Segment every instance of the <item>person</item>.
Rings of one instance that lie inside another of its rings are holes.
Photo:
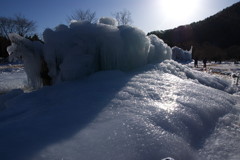
[[[204,57],[203,62],[204,66],[202,67],[206,68],[207,59],[205,58]]]
[[[240,75],[238,72],[237,76],[236,85],[238,86]]]
[[[240,75],[240,73],[233,73],[232,76],[233,79],[237,79],[235,81],[237,86],[238,86]]]
[[[198,65],[198,59],[196,57],[194,60],[194,67],[196,67],[197,69]]]

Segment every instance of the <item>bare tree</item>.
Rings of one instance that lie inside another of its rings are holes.
[[[84,21],[88,21],[92,23],[96,23],[97,19],[96,16],[96,12],[92,12],[90,9],[84,10],[78,9],[80,10],[76,10],[75,13],[67,17],[67,21],[70,22],[71,20]]]
[[[133,21],[131,17],[131,12],[129,10],[125,9],[124,10],[116,12],[112,14],[116,20],[117,20],[119,25],[130,25],[134,22]]]
[[[1,36],[6,37],[8,39],[9,39],[8,34],[14,32],[15,26],[15,22],[12,18],[0,17],[0,32]]]
[[[0,17],[0,35],[9,39],[8,34],[11,33],[17,33],[22,36],[26,36],[34,31],[35,31],[36,27],[35,22],[27,19],[24,16],[20,15],[16,15],[14,18]]]
[[[9,38],[9,33],[17,33],[20,35],[25,37],[31,35],[32,32],[35,31],[36,27],[35,22],[29,20],[20,15],[18,15],[13,18],[5,17],[0,17],[0,57],[7,57],[8,55],[6,48],[11,44]]]
[[[16,15],[15,18],[15,32],[22,36],[27,36],[25,35],[30,34],[36,30],[36,26],[35,22],[27,19],[23,16],[20,14],[18,15]]]

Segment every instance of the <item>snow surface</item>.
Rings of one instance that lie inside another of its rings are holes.
[[[2,94],[10,91],[14,89],[22,89],[26,87],[28,85],[27,80],[27,76],[24,70],[22,65],[17,65],[18,64],[14,65],[0,65],[0,94]]]
[[[211,72],[223,74],[228,75],[235,74],[239,74],[240,72],[240,64],[236,64],[233,62],[222,62],[221,64],[217,64],[212,62],[213,63],[210,63],[208,67],[210,71]]]
[[[202,61],[199,61],[198,63],[198,67],[194,67],[194,62],[193,62],[186,64],[188,67],[198,71],[204,72],[208,72],[207,73],[215,76],[220,78],[221,79],[226,79],[232,81],[232,83],[239,86],[239,81],[237,76],[240,76],[240,64],[235,62],[228,61],[224,61],[220,63],[219,62],[209,61],[208,61],[206,65],[208,67],[204,68],[204,65]]]
[[[168,157],[178,160],[184,160],[188,159],[195,160],[201,159],[214,160],[240,160],[240,129],[240,109],[240,103],[239,96],[233,95],[226,92],[234,92],[235,88],[229,81],[220,79],[202,72],[195,71],[174,61],[165,61],[159,64],[146,66],[130,72],[124,72],[115,70],[97,72],[81,80],[69,82],[60,83],[50,87],[45,87],[37,91],[29,93],[21,93],[15,90],[5,95],[4,104],[4,109],[0,113],[0,159],[9,160],[74,160],[78,159],[85,160],[100,159],[105,160],[111,159],[118,160],[158,160]]]

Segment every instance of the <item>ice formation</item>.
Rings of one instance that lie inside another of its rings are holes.
[[[34,41],[34,42],[31,41],[18,35],[18,34],[13,33],[9,35],[12,45],[7,48],[7,50],[10,55],[9,59],[15,59],[19,58],[23,59],[24,64],[24,68],[27,75],[29,84],[33,87],[36,88],[40,87],[42,85],[41,74],[41,64],[42,66],[41,58],[43,58],[43,54],[42,50],[43,48],[43,44],[39,42]]]
[[[192,49],[189,50],[191,51],[184,50],[180,48],[175,46],[175,47],[172,48],[172,59],[176,61],[185,63],[188,62],[192,61]]]
[[[12,46],[10,46],[8,50],[10,55],[16,57],[20,55],[23,57],[27,74],[30,80],[38,82],[41,66],[41,61],[40,57],[42,57],[42,61],[46,62],[49,70],[48,74],[51,78],[53,83],[69,80],[78,79],[97,71],[104,70],[114,70],[116,69],[124,71],[131,70],[150,63],[163,61],[171,58],[172,50],[163,41],[154,36],[149,37],[140,29],[130,26],[116,26],[116,19],[106,18],[101,18],[96,25],[86,21],[76,22],[72,22],[69,27],[65,25],[60,25],[55,28],[55,30],[50,29],[46,29],[43,34],[44,41],[44,45],[40,47],[36,47],[34,43],[27,40],[15,34],[11,35]]]
[[[99,19],[98,23],[109,25],[116,26],[118,26],[118,21],[116,19],[107,17],[103,17]]]
[[[162,60],[171,59],[172,55],[173,54],[168,54],[172,52],[171,48],[155,35],[151,35],[149,36],[151,44],[150,49],[150,51],[148,57],[148,63],[159,62],[159,60]],[[160,53],[162,54],[159,54]]]

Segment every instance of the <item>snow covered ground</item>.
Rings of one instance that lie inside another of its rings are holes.
[[[24,89],[27,85],[27,76],[25,72],[22,64],[4,64],[0,65],[0,94],[5,93],[13,89]]]
[[[188,159],[195,160],[201,159],[214,160],[240,160],[240,103],[239,96],[231,93],[237,92],[238,88],[232,84],[230,80],[221,79],[203,72],[199,72],[172,61],[165,61],[159,64],[146,66],[131,72],[123,72],[115,70],[98,72],[81,80],[69,82],[60,83],[50,87],[46,87],[30,93],[24,93],[20,90],[14,90],[0,96],[0,148],[0,159],[7,160],[90,160],[94,159],[103,160],[156,160],[160,160],[169,156],[177,160],[184,160]],[[1,89],[7,86],[18,84],[16,88],[20,88],[25,85],[26,75],[21,71],[12,70],[8,74],[1,71]],[[11,81],[9,77],[15,77],[16,81]]]
[[[209,71],[210,69],[210,72],[222,74],[226,74],[227,76],[227,74],[236,73],[240,73],[240,65],[239,63],[235,63],[230,61],[222,62],[223,63],[215,62],[211,61],[213,62],[207,62],[207,67]],[[199,69],[203,68],[203,64],[202,61],[198,61],[200,62],[198,63]],[[193,68],[194,65],[193,62],[187,65],[190,67]]]
[[[189,67],[195,70],[207,72],[208,73],[225,79],[232,80],[233,85],[234,84],[237,84],[237,77],[235,76],[240,76],[240,65],[239,63],[235,63],[230,61],[222,62],[223,63],[215,62],[208,62],[207,65],[207,69],[205,69],[204,70],[202,61],[199,61],[199,67],[197,68],[195,68],[193,62],[186,65]],[[240,85],[240,83],[238,80],[238,85]]]

